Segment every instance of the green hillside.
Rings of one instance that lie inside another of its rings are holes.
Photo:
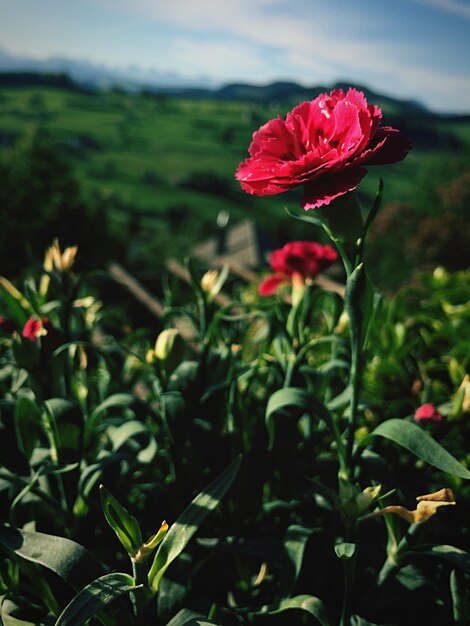
[[[158,266],[163,254],[183,255],[191,244],[213,233],[217,213],[222,209],[229,210],[233,222],[249,214],[275,239],[302,235],[304,228],[285,217],[283,206],[298,210],[298,195],[254,199],[242,192],[234,176],[238,163],[245,158],[253,131],[266,121],[289,110],[292,103],[195,98],[151,93],[132,94],[117,90],[104,93],[87,93],[76,89],[37,85],[32,86],[5,86],[0,89],[0,155],[8,162],[28,133],[45,131],[58,153],[70,164],[86,198],[98,198],[110,208],[111,220],[118,232],[126,233],[128,243],[132,243],[132,260],[137,266],[152,256]],[[470,152],[470,123],[466,118],[448,119],[430,114],[413,105],[384,98],[379,104],[383,105],[385,122],[405,131],[413,139],[414,149],[404,162],[385,168],[372,168],[360,188],[366,205],[373,197],[381,174],[385,179],[385,203],[402,203],[417,216],[431,214],[440,208],[431,204],[440,185],[458,178],[465,170]]]

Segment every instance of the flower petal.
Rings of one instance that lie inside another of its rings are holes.
[[[403,160],[411,148],[411,143],[402,133],[395,129],[390,127],[378,128],[375,138],[381,142],[380,148],[374,151],[373,156],[367,160],[367,165],[381,165],[393,163]]]
[[[317,208],[323,205],[328,205],[334,199],[355,189],[367,172],[364,168],[358,167],[354,167],[337,172],[330,176],[318,179],[314,182],[304,184],[304,195],[301,201],[301,206],[306,210]]]
[[[286,277],[283,275],[276,274],[270,276],[263,280],[259,286],[258,293],[262,296],[268,296],[274,294],[275,292],[282,283],[286,282]]]

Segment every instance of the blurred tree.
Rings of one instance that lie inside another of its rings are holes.
[[[393,290],[420,272],[432,270],[437,266],[442,266],[451,271],[464,270],[470,267],[470,231],[466,226],[468,211],[470,204],[470,170],[467,169],[448,182],[444,183],[439,181],[435,185],[429,184],[426,189],[427,203],[418,215],[412,206],[400,203],[388,203],[381,211],[371,231],[368,255],[372,276],[380,287]],[[391,236],[391,233],[400,233],[399,237]]]
[[[78,244],[80,249],[79,261],[83,267],[97,267],[120,249],[120,243],[111,231],[108,215],[108,205],[105,200],[98,198],[85,199],[78,183],[65,156],[54,144],[50,137],[42,129],[32,128],[0,158],[0,221],[2,225],[0,232],[0,260],[1,274],[16,276],[26,271],[34,261],[41,258],[46,247],[57,237],[63,245]]]

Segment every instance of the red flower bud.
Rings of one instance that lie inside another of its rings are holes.
[[[43,321],[35,318],[30,318],[26,323],[21,334],[26,338],[34,342],[36,342],[40,335],[45,334],[44,329],[44,324],[47,320],[47,318],[43,318]]]
[[[415,421],[420,422],[441,422],[444,420],[444,416],[438,411],[434,405],[430,403],[427,403],[420,406],[416,411],[414,417]]]

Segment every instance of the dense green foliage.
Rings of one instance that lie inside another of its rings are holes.
[[[101,299],[104,276],[72,274],[70,252],[36,278],[30,277],[20,292],[3,278],[0,314],[4,315],[0,345],[1,511],[0,548],[4,555],[0,571],[1,614],[4,624],[80,624],[99,610],[104,624],[168,624],[220,624],[336,624],[339,617],[343,565],[358,560],[352,607],[354,624],[464,624],[469,607],[466,589],[470,573],[470,539],[465,521],[469,515],[468,450],[470,399],[468,334],[470,282],[467,273],[449,274],[440,269],[379,305],[369,337],[355,438],[357,486],[336,487],[338,431],[346,427],[350,392],[348,384],[354,323],[353,301],[362,281],[350,280],[346,298],[351,323],[344,318],[342,297],[312,285],[297,308],[279,298],[258,299],[250,286],[233,283],[226,274],[203,279],[199,269],[189,264],[193,289],[169,288],[164,325],[123,330],[123,324]],[[392,518],[355,522],[367,509],[399,502],[412,509],[415,497],[451,486],[457,495],[457,505],[443,510],[423,525]],[[434,402],[445,417],[445,422],[418,426],[411,419],[415,409],[425,402]],[[34,315],[50,319],[35,341],[20,335],[25,322]],[[382,484],[379,500],[362,503],[361,489]],[[152,593],[133,587],[146,580],[146,560],[155,551],[149,582]],[[224,281],[233,300],[220,309],[215,296]],[[148,544],[142,563],[134,556],[143,540]],[[124,554],[134,559],[132,576]],[[348,537],[353,523],[357,525],[355,539]]]

